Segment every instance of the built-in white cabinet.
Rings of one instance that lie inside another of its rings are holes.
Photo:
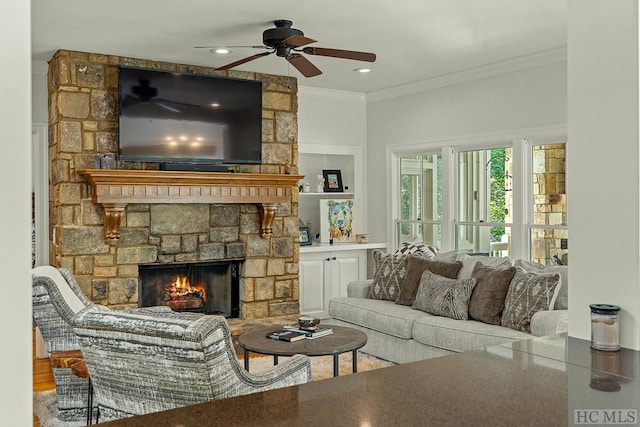
[[[384,244],[340,244],[338,245],[319,245],[315,247],[307,247],[301,248],[299,267],[300,291],[300,313],[321,318],[328,318],[328,305],[331,298],[337,296],[347,296],[347,286],[350,281],[367,279],[367,261],[369,252],[376,248],[384,248]]]
[[[299,144],[299,159],[298,166],[299,172],[310,185],[311,192],[301,192],[299,196],[299,218],[310,228],[313,244],[309,246],[301,246],[299,268],[300,290],[300,313],[321,318],[328,318],[328,305],[331,298],[337,296],[347,296],[347,286],[350,281],[367,279],[368,271],[367,264],[373,249],[386,247],[385,243],[337,243],[333,245],[322,243],[315,237],[321,230],[320,222],[326,219],[321,216],[320,201],[324,199],[354,199],[354,214],[353,234],[368,233],[366,226],[364,183],[364,169],[362,148],[358,146],[334,145]],[[340,170],[344,189],[342,193],[317,191],[318,175],[322,175],[323,169]]]

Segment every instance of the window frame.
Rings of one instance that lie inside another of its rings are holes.
[[[549,228],[558,227],[569,230],[569,225],[533,225],[533,185],[532,174],[533,146],[552,144],[563,144],[568,147],[566,127],[562,126],[516,131],[507,133],[443,141],[435,141],[406,145],[387,145],[389,194],[388,215],[390,219],[387,232],[390,252],[395,251],[399,243],[399,222],[409,222],[400,218],[400,158],[405,157],[439,153],[442,157],[442,216],[440,221],[410,221],[425,224],[441,223],[441,251],[447,251],[456,249],[456,229],[460,222],[456,222],[458,203],[458,152],[463,151],[507,147],[511,147],[514,173],[512,179],[513,201],[512,223],[503,225],[511,228],[510,253],[511,258],[531,259],[531,229],[536,228]],[[444,197],[450,193],[454,197]],[[502,223],[494,223],[498,227]]]

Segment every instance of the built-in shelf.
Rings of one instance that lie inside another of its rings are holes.
[[[304,197],[309,196],[325,196],[328,198],[337,197],[335,196],[349,197],[353,197],[354,193],[350,192],[301,192],[300,195]]]
[[[103,205],[105,241],[112,245],[119,241],[121,217],[127,205],[131,203],[240,203],[259,204],[262,238],[272,235],[272,223],[279,205],[290,203],[293,189],[304,176],[295,175],[209,172],[155,171],[145,170],[88,169],[77,171],[90,183],[92,202]]]

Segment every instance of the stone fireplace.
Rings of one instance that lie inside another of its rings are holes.
[[[202,194],[175,204],[170,200],[136,200],[117,206],[98,203],[96,189],[81,172],[91,168],[95,154],[112,153],[118,155],[117,66],[124,65],[181,72],[200,73],[261,80],[263,84],[263,164],[239,166],[239,170],[247,175],[297,173],[297,83],[295,78],[233,71],[216,71],[211,68],[89,53],[60,50],[49,62],[49,125],[51,264],[68,269],[73,272],[86,295],[94,302],[110,306],[137,306],[140,300],[138,265],[204,262],[214,262],[244,258],[245,262],[238,266],[239,316],[244,319],[264,318],[298,313],[298,190],[294,184],[270,211],[271,227],[269,235],[263,232],[264,204],[239,194],[236,199],[223,201]],[[120,170],[157,170],[159,165],[148,163],[117,164]],[[104,239],[115,218],[118,222],[117,239]],[[168,190],[182,194],[188,186],[181,187],[179,183]],[[134,191],[131,187],[123,186],[121,192]]]

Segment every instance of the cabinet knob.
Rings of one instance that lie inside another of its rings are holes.
[[[329,261],[332,259],[330,258],[326,258],[325,261]]]
[[[332,257],[332,260],[336,260],[336,257]]]

